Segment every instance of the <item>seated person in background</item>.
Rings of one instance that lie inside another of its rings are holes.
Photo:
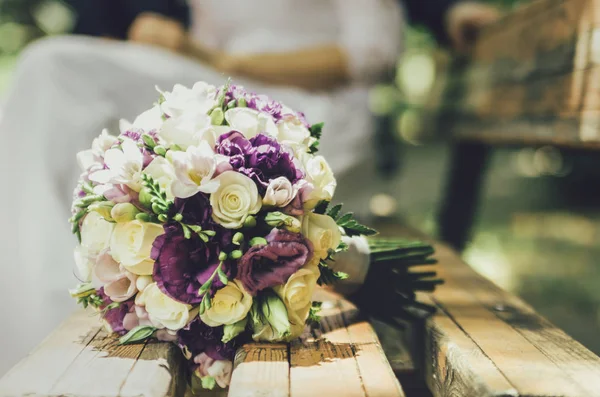
[[[121,37],[126,30],[129,40],[153,45],[143,45],[73,36],[44,39],[30,46],[21,58],[0,124],[0,132],[5,152],[0,158],[0,178],[6,188],[0,198],[0,217],[5,225],[0,236],[0,252],[4,253],[0,273],[0,300],[11,303],[1,306],[0,317],[7,319],[0,331],[1,375],[45,336],[75,307],[66,290],[72,286],[73,259],[71,254],[74,243],[66,220],[70,215],[71,194],[79,173],[75,155],[79,150],[86,149],[104,127],[118,134],[119,118],[132,119],[157,100],[156,85],[170,91],[176,82],[189,86],[200,80],[220,86],[231,75],[234,83],[267,95],[305,113],[310,123],[325,121],[326,127],[320,148],[336,174],[341,194],[336,200],[348,203],[350,208],[360,211],[373,185],[373,166],[370,137],[372,119],[367,106],[369,87],[394,67],[399,54],[403,23],[402,10],[395,0],[191,0],[191,29],[187,33],[184,22],[160,11],[136,13],[132,25],[115,33],[97,34]],[[440,6],[439,15],[450,15]],[[154,46],[168,48],[170,53]]]

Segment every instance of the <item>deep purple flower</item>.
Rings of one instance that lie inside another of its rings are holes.
[[[178,301],[192,305],[200,303],[202,299],[198,292],[202,284],[208,280],[217,268],[219,263],[218,256],[220,252],[220,245],[217,241],[213,241],[217,236],[207,243],[203,242],[197,234],[193,233],[190,238],[186,239],[181,225],[177,223],[169,223],[164,226],[165,233],[154,240],[152,252],[152,257],[155,261],[153,277],[159,287],[165,294]],[[227,262],[222,268],[228,275],[232,275],[233,269]],[[213,289],[223,287],[218,277],[213,280]]]
[[[231,132],[221,135],[218,140],[216,149],[217,153],[230,157],[230,164],[234,170],[244,174],[254,180],[257,185],[259,192],[263,195],[271,180],[282,176],[294,183],[303,177],[302,173],[295,165],[291,154],[284,149],[274,138],[264,134],[259,134],[249,140],[244,137],[240,132],[232,131]]]
[[[217,234],[206,243],[196,234],[192,232],[190,238],[186,239],[181,224],[174,222],[169,223],[164,226],[165,233],[157,238],[154,242],[151,256],[155,261],[153,276],[159,287],[164,293],[176,300],[190,304],[199,304],[202,297],[198,295],[198,291],[202,284],[208,280],[216,269],[219,263],[218,257],[221,249],[227,248],[231,242],[232,232],[219,226],[212,221],[210,204],[206,195],[201,192],[189,198],[175,200],[174,212],[182,215],[184,223],[190,225],[199,225],[205,230],[213,230]],[[222,269],[230,276],[234,275],[235,270],[231,263],[226,262]],[[216,277],[213,282],[213,290],[222,286],[220,280]]]
[[[113,332],[123,335],[127,332],[123,325],[124,318],[130,311],[134,305],[134,299],[131,299],[124,302],[121,302],[118,307],[105,311],[102,317],[109,325]],[[100,306],[100,310],[104,310],[108,305],[114,303],[104,292],[103,287],[97,290],[97,295],[103,300],[103,304]]]
[[[238,264],[238,278],[250,294],[255,296],[258,291],[278,285],[285,284],[290,276],[306,263],[311,258],[313,251],[312,244],[300,234],[274,228],[266,238],[267,244],[252,247],[243,255]]]
[[[215,360],[233,360],[239,343],[234,340],[227,343],[222,343],[221,340],[223,336],[223,327],[211,327],[202,322],[198,316],[197,318],[182,329],[178,333],[179,338],[178,343],[181,348],[186,347],[194,357],[202,353],[206,353],[211,358]]]

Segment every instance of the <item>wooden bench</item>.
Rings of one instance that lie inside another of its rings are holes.
[[[229,396],[426,396],[430,393],[422,387],[423,381],[435,397],[448,396],[600,396],[600,358],[540,316],[529,306],[477,274],[446,245],[436,244],[438,263],[436,270],[447,281],[432,294],[421,294],[420,299],[435,306],[438,312],[425,320],[405,320],[402,332],[377,322],[378,338],[370,324],[351,303],[330,292],[320,291],[316,298],[325,301],[320,337],[285,345],[252,344],[244,346],[237,353]],[[107,336],[94,317],[83,311],[73,315],[39,347],[0,380],[0,397],[40,396],[115,397],[137,397],[192,396],[182,356],[175,345],[154,343],[116,347],[115,337]],[[425,237],[394,225],[382,227],[384,234],[414,238]],[[227,395],[221,391],[204,395]]]
[[[444,94],[429,103],[436,103],[436,108],[428,110],[437,116],[436,129],[452,136],[454,146],[445,199],[440,212],[440,233],[442,240],[461,250],[468,237],[491,148],[499,146],[537,146],[550,145],[573,150],[600,150],[600,0],[537,0],[518,8],[484,31],[477,42],[472,60],[455,60],[450,66],[445,80],[445,87],[436,91]]]

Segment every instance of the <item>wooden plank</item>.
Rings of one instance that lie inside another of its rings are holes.
[[[354,305],[341,299],[340,296],[324,290],[319,290],[314,299],[323,301],[321,332],[318,339],[310,338],[303,343],[295,342],[290,345],[290,384],[291,396],[335,395],[352,396],[405,396],[384,353],[374,330],[359,313]]]
[[[145,344],[135,344],[122,346],[118,346],[118,337],[101,330],[81,352],[51,390],[50,395],[74,395],[80,397],[118,396],[122,386],[126,381],[128,376],[144,348]]]
[[[540,316],[519,299],[503,291],[491,282],[478,275],[449,248],[441,244],[435,244],[438,274],[447,281],[431,295],[421,295],[419,299],[435,304],[440,310],[424,324],[426,335],[426,350],[424,366],[427,382],[435,396],[460,395],[496,396],[500,395],[529,396],[600,396],[600,359]],[[411,233],[404,230],[399,233],[409,238]]]
[[[239,349],[236,355],[234,369],[228,395],[231,397],[249,397],[253,396],[276,397],[285,397],[289,396],[290,386],[290,381],[289,377],[290,369],[287,344],[259,344],[255,343],[246,345]]]
[[[146,344],[141,354],[133,366],[121,388],[118,394],[121,397],[178,397],[182,395],[187,388],[187,384],[186,380],[189,375],[185,369],[185,360],[178,346],[174,344],[153,341]]]
[[[78,311],[62,324],[28,356],[7,373],[0,381],[0,396],[4,397],[27,396],[49,396],[51,389],[58,379],[69,367],[85,348],[92,339],[100,330],[97,317],[93,316],[91,312]]]
[[[493,314],[503,323],[510,327],[539,352],[543,355],[542,359],[532,360],[520,353],[527,365],[526,373],[530,377],[527,386],[537,390],[545,383],[554,388],[543,393],[531,395],[569,395],[595,396],[600,395],[600,358],[557,328],[544,318],[536,314],[532,308],[516,297],[503,291],[488,280],[476,274],[465,265],[461,265],[460,259],[446,246],[440,246],[438,250],[440,257],[455,268],[452,272],[451,282],[457,282],[457,288],[462,288],[470,293],[488,312]],[[501,360],[507,361],[508,357],[501,357],[496,364],[502,369],[505,364]],[[539,379],[535,385],[530,384],[536,375],[553,381]],[[567,389],[561,394],[559,384],[569,385]],[[516,379],[509,374],[505,369],[504,373],[511,379]],[[558,378],[553,377],[557,369],[559,373]],[[436,300],[442,299],[434,294]],[[503,339],[503,345],[508,342]],[[521,390],[527,390],[524,386]],[[571,387],[572,383],[576,388]],[[464,320],[461,325],[465,324]]]

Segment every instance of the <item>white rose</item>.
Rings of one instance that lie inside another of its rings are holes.
[[[219,187],[210,197],[210,201],[213,211],[212,218],[219,224],[226,228],[231,229],[241,228],[248,216],[258,213],[261,208],[262,203],[255,183],[248,177],[240,173],[233,171],[226,171],[214,179],[219,182]]]
[[[110,243],[111,254],[115,260],[125,267],[129,272],[139,275],[152,275],[154,262],[150,257],[153,243],[156,238],[163,233],[162,225],[134,220],[129,222],[116,224]]]
[[[233,131],[234,130],[241,132],[246,138],[250,139],[260,133],[266,133],[274,137],[278,137],[278,129],[272,117],[268,114],[263,113],[253,109],[247,108],[233,108],[225,111],[225,119]]]
[[[98,213],[94,211],[85,216],[80,229],[81,233],[81,245],[75,249],[75,261],[78,268],[80,277],[85,281],[91,280],[91,272],[97,258],[101,252],[108,248],[114,228],[114,224],[107,221]]]
[[[250,310],[252,303],[252,297],[244,288],[242,284],[239,280],[233,280],[215,293],[211,300],[211,308],[206,310],[200,317],[204,323],[212,327],[233,324],[245,318]]]
[[[279,134],[278,137],[279,141],[292,147],[301,146],[305,149],[310,139],[310,132],[298,118],[295,115],[289,114],[284,116],[283,122],[278,123],[278,130]]]
[[[323,156],[314,156],[307,154],[303,157],[304,169],[306,173],[306,180],[313,185],[313,189],[305,200],[304,206],[308,209],[311,209],[315,207],[319,201],[324,200],[329,201],[333,198],[337,184],[335,177],[329,165]]]
[[[177,145],[184,150],[188,147],[196,144],[201,136],[205,136],[206,132],[211,130],[211,121],[209,115],[196,109],[192,109],[178,117],[171,117],[164,122],[158,135],[169,145]]]
[[[173,299],[164,294],[159,288],[156,283],[152,283],[145,288],[136,298],[136,304],[140,306],[144,306],[149,316],[152,323],[158,325],[158,328],[164,327],[172,331],[176,331],[184,327],[190,320],[190,310],[191,306],[184,304]]]
[[[302,219],[302,234],[313,244],[314,254],[325,260],[328,255],[328,250],[337,248],[341,241],[341,234],[339,228],[334,219],[329,216],[320,214],[310,213]]]
[[[167,160],[163,157],[157,156],[159,157],[154,158],[150,164],[144,169],[143,173],[148,175],[152,177],[166,193],[168,199],[172,200],[174,196],[171,189],[171,186],[176,177],[174,168],[172,164]]]
[[[291,326],[291,334],[287,340],[295,339],[301,335],[305,327],[305,323],[312,305],[312,297],[319,277],[318,268],[312,266],[308,266],[300,269],[288,279],[285,285],[273,287],[274,290],[284,303],[288,311],[288,315]]]
[[[268,186],[263,199],[263,205],[277,207],[284,207],[290,203],[295,198],[297,191],[289,180],[284,177],[278,177],[278,178],[271,180]]]

